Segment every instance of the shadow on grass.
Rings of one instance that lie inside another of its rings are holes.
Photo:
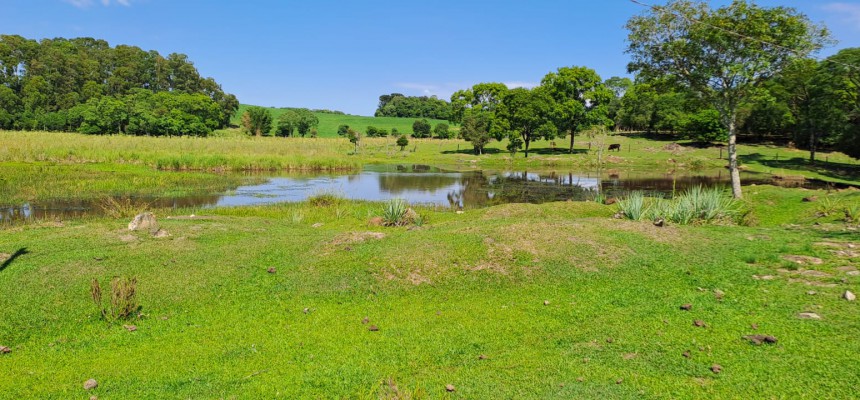
[[[754,162],[771,168],[788,169],[812,172],[832,178],[854,181],[860,180],[860,165],[856,165],[840,162],[830,162],[822,160],[817,160],[814,164],[810,163],[808,159],[799,157],[777,159],[764,156],[760,153],[752,153],[745,155],[740,155],[739,158],[742,163],[749,163]]]
[[[442,154],[458,154],[473,155],[477,155],[473,149],[469,148],[465,148],[463,149],[442,151]],[[483,154],[498,154],[503,152],[499,149],[493,148],[484,148],[482,155]]]
[[[15,253],[14,253],[7,259],[0,264],[0,273],[4,270],[10,265],[19,257],[21,256],[29,253],[26,247],[18,249]]]

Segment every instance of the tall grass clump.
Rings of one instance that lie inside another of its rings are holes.
[[[132,217],[144,211],[148,211],[151,207],[151,203],[142,201],[136,201],[129,197],[121,198],[109,196],[103,198],[98,201],[98,205],[106,215],[115,218],[123,218]]]
[[[744,215],[741,203],[732,197],[724,188],[696,186],[688,189],[671,200],[646,198],[642,192],[633,192],[626,198],[619,201],[619,212],[626,218],[634,220],[641,220],[646,218],[654,220],[662,219],[669,222],[683,225],[697,223],[731,222],[735,223],[741,220]]]
[[[110,283],[110,298],[106,304],[103,300],[103,296],[101,286],[97,278],[93,278],[91,285],[91,296],[101,315],[105,320],[109,321],[130,319],[136,317],[140,307],[137,301],[137,278],[126,278],[114,277]]]
[[[341,195],[333,191],[319,191],[307,198],[308,203],[315,207],[326,207],[336,205],[343,203],[344,199]]]
[[[617,202],[619,210],[625,218],[633,220],[641,220],[646,214],[647,208],[644,193],[640,191],[635,191],[630,193],[627,197]]]
[[[424,224],[424,219],[408,205],[406,201],[402,199],[391,199],[383,205],[382,213],[383,225],[388,226],[403,226],[413,224],[420,226]]]

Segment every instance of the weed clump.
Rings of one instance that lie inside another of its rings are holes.
[[[308,203],[315,207],[327,207],[340,204],[344,200],[341,196],[336,193],[332,192],[321,192],[307,198]]]
[[[687,190],[680,195],[672,199],[666,199],[646,198],[642,192],[633,192],[626,198],[619,201],[618,205],[620,214],[627,219],[636,220],[650,219],[655,220],[663,219],[670,222],[683,225],[697,223],[731,222],[736,223],[742,220],[745,216],[740,202],[733,198],[723,189],[714,187],[710,188],[696,186]]]
[[[422,226],[425,220],[416,212],[402,199],[391,199],[384,204],[382,212],[382,221],[384,226],[399,226],[413,225]]]
[[[103,301],[102,289],[98,279],[94,278],[91,283],[91,296],[103,319],[110,321],[130,319],[136,317],[140,307],[137,301],[137,279],[133,277],[124,279],[119,277],[114,277],[110,283],[110,297],[107,304]]]

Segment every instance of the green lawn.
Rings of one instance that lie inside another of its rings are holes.
[[[860,386],[858,305],[839,298],[845,289],[860,293],[860,278],[845,273],[860,260],[848,244],[860,246],[859,229],[832,217],[814,218],[819,203],[800,202],[810,194],[844,203],[860,201],[858,191],[826,193],[761,186],[746,191],[760,226],[667,226],[613,219],[614,206],[572,202],[500,206],[458,214],[420,209],[428,222],[420,229],[368,227],[367,221],[382,205],[346,201],[323,207],[301,204],[195,211],[195,218],[158,217],[171,236],[163,239],[126,231],[126,219],[92,219],[31,225],[0,230],[0,253],[20,254],[0,268],[0,345],[11,347],[11,354],[0,354],[0,397],[13,398],[210,398],[852,398]],[[108,323],[101,319],[89,295],[91,278],[137,277],[141,317],[132,321]],[[775,335],[778,344],[754,346],[741,337],[752,334]],[[799,265],[784,259],[787,254],[820,257],[821,265]],[[803,320],[796,315],[809,310],[820,315],[822,320]],[[90,394],[81,386],[90,377],[100,383]],[[122,324],[135,324],[138,331],[128,332]],[[455,385],[456,392],[445,392],[445,384]],[[689,312],[678,308],[684,303],[693,304]],[[381,240],[365,232],[383,232]]]
[[[390,135],[392,128],[396,128],[400,134],[411,135],[413,122],[419,118],[377,117],[324,113],[314,113],[319,120],[318,133],[320,138],[338,138],[337,131],[339,126],[345,124],[363,133],[369,125],[378,128],[386,129]],[[239,125],[241,121],[241,116],[250,105],[241,105],[232,122],[235,125]],[[277,119],[280,114],[287,110],[283,108],[267,107],[271,112],[274,118],[273,127],[277,125]],[[433,128],[439,123],[443,123],[451,125],[448,121],[432,119],[427,119]]]

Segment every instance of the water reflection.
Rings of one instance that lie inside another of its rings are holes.
[[[635,190],[647,191],[651,195],[669,196],[695,185],[727,185],[729,177],[725,171],[684,174],[656,174],[645,172],[603,172],[513,171],[504,172],[482,171],[453,172],[422,165],[399,165],[395,166],[374,166],[357,173],[337,175],[315,174],[290,174],[270,177],[265,183],[238,187],[226,193],[175,198],[139,198],[134,200],[140,203],[149,203],[156,208],[223,207],[256,205],[280,202],[297,202],[319,193],[329,192],[351,199],[381,201],[393,198],[402,198],[414,204],[423,204],[459,208],[474,208],[506,203],[537,203],[568,200],[579,201],[593,199],[599,194],[609,197],[618,197]],[[0,222],[31,219],[71,218],[105,213],[98,200],[71,199],[0,207]],[[770,175],[745,173],[742,178],[745,184],[776,183]],[[807,181],[802,186],[813,188],[822,186],[823,182]]]

